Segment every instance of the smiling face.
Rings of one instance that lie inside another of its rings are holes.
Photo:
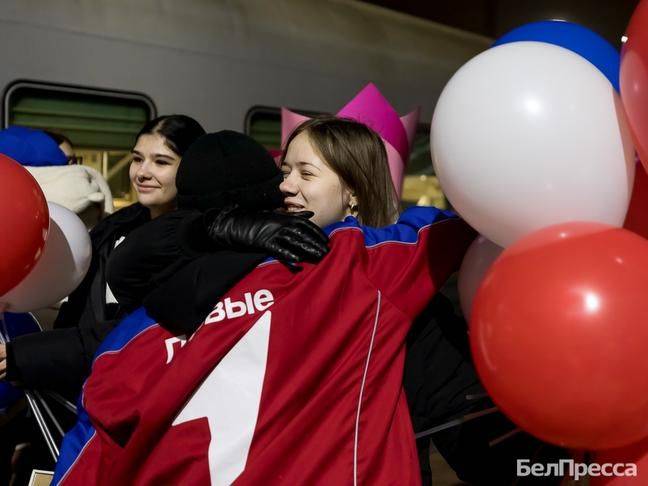
[[[150,210],[152,219],[175,208],[177,191],[175,184],[176,175],[180,161],[180,156],[171,150],[164,142],[164,138],[157,134],[144,134],[139,137],[135,146],[132,151],[133,158],[129,171],[129,176],[137,195],[138,201]]]
[[[345,186],[338,175],[328,166],[317,152],[313,149],[307,132],[302,132],[291,141],[281,168],[284,175],[280,188],[285,197],[284,206],[287,211],[294,212],[307,210],[315,213],[311,219],[314,223],[321,227],[343,220],[346,216],[352,214],[351,207],[356,204],[355,198]]]

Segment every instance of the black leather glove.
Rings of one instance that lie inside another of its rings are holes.
[[[267,211],[251,211],[233,206],[219,211],[208,212],[205,216],[205,221],[208,235],[215,244],[221,247],[240,251],[246,249],[266,253],[294,268],[296,263],[306,261],[315,262],[320,260],[328,251],[328,238],[317,225],[307,220],[314,215],[309,210],[295,213],[279,213]]]

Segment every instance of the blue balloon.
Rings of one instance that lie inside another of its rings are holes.
[[[604,38],[592,31],[580,25],[566,21],[546,20],[523,25],[513,30],[496,40],[492,47],[509,43],[521,41],[533,41],[549,43],[571,50],[586,59],[600,70],[607,78],[618,92],[619,88],[619,80],[620,58],[619,52]]]
[[[28,313],[10,313],[6,312],[4,316],[8,334],[12,338],[22,335],[41,331],[40,327],[38,323],[32,315]],[[0,381],[0,412],[5,410],[23,396],[23,392],[6,381]]]
[[[0,153],[8,156],[23,165],[28,166],[58,166],[67,165],[67,158],[53,139],[41,130],[33,129],[14,125],[0,131]]]
[[[42,130],[34,129],[27,134],[27,140],[32,146],[35,151],[35,159],[28,165],[37,166],[62,166],[67,165],[68,161],[65,155],[54,140],[44,132]]]
[[[36,153],[33,147],[22,137],[11,132],[8,129],[0,131],[0,153],[9,157],[22,165],[28,165],[25,163],[36,158]]]

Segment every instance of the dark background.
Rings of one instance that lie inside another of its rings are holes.
[[[578,23],[600,34],[618,48],[621,43],[621,39],[630,17],[639,0],[463,0],[364,0],[369,3],[479,34],[495,39],[517,26],[533,21],[549,19],[560,19]]]

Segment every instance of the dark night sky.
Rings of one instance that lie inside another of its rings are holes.
[[[620,39],[638,0],[455,0],[364,0],[370,3],[431,20],[465,30],[496,38],[515,27],[531,21],[558,18],[578,23],[593,30],[606,38],[616,46],[620,46]]]

